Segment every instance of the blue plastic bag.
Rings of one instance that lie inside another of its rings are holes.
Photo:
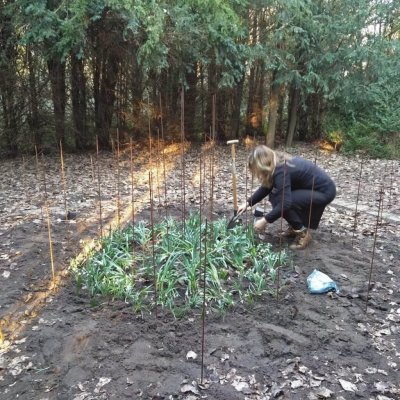
[[[318,294],[325,293],[330,291],[334,291],[339,293],[339,289],[336,283],[327,275],[315,269],[307,278],[307,284],[309,292],[313,294]]]

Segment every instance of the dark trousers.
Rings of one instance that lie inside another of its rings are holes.
[[[336,192],[334,189],[328,193],[327,193],[302,189],[291,191],[292,207],[283,213],[283,217],[293,229],[298,230],[304,227],[309,227],[312,229],[317,229],[325,207],[334,199]],[[310,213],[310,204],[311,206],[311,216]]]

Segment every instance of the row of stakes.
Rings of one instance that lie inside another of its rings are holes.
[[[206,155],[199,154],[200,162],[199,174],[200,178],[199,190],[200,198],[200,219],[205,218],[205,226],[204,239],[206,238],[209,231],[208,221],[212,219],[213,209],[215,170],[215,96],[213,102],[213,109],[212,126],[209,137],[210,143],[209,168],[207,168]],[[156,283],[156,267],[154,259],[154,208],[153,157],[152,151],[153,147],[151,131],[149,122],[149,170],[148,177],[151,227],[153,247],[153,267],[155,294],[157,300]],[[382,223],[383,215],[384,188],[382,184],[379,190],[378,208],[375,225],[373,246],[368,278],[368,283],[365,309],[367,313],[369,295],[374,264],[376,244],[378,233],[378,228]],[[184,95],[182,91],[180,164],[181,162],[181,176],[180,183],[181,189],[183,229],[185,229],[186,206],[185,177],[186,173],[185,158],[185,140],[183,122],[183,109]],[[46,214],[51,270],[53,281],[55,276],[50,210],[47,189],[47,183],[45,161],[42,154],[42,171],[44,190],[44,206]],[[205,322],[206,287],[205,282],[207,251],[207,241],[204,240],[204,265],[199,267],[203,269],[204,279],[202,315],[201,364],[201,382],[203,382],[204,370]],[[96,156],[98,207],[100,238],[102,238],[104,232],[102,202],[99,154],[99,142],[96,138]],[[117,183],[116,203],[117,211],[117,225],[120,226],[121,205],[120,196],[120,137],[117,129],[116,163]],[[67,221],[69,214],[67,200],[67,184],[65,174],[65,169],[63,149],[60,142],[60,176],[63,195],[65,217]],[[361,189],[363,169],[365,158],[361,159],[355,210],[352,241],[353,247],[357,227],[358,209]],[[163,127],[161,118],[161,140],[163,144],[163,148],[161,152],[163,168],[164,192],[164,200],[166,216],[168,212],[167,190]],[[132,224],[135,220],[133,165],[133,147],[132,140],[130,140],[130,164]],[[206,196],[205,186],[207,172],[210,178],[209,187],[209,204],[208,217],[203,216],[204,211],[203,206]],[[157,146],[158,151],[157,158],[157,189],[160,194],[159,180],[160,148],[160,135],[158,135]],[[276,297],[279,300],[280,281],[280,264],[277,268]],[[390,207],[393,182],[393,166],[392,164],[389,192],[388,206]],[[39,172],[39,157],[37,149],[35,148],[37,175]],[[245,183],[247,196],[249,183],[247,167],[246,166]],[[281,232],[283,229],[283,208],[284,198],[282,198],[281,215]],[[312,200],[311,196],[309,219],[309,226],[311,220]],[[279,252],[282,252],[282,237],[280,237],[279,246]],[[0,327],[0,343],[5,339]],[[155,300],[155,314],[158,318],[157,302]],[[284,182],[286,178],[287,166],[285,162]],[[314,192],[314,178],[311,191]],[[253,181],[251,181],[251,192],[253,189]],[[202,249],[202,244],[200,239],[200,252]],[[92,170],[94,171],[92,160]],[[234,174],[234,164],[232,168]],[[246,226],[248,221],[246,216]]]

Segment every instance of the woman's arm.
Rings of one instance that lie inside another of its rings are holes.
[[[253,194],[252,196],[248,198],[247,202],[249,206],[252,206],[256,204],[266,197],[271,191],[271,188],[267,188],[262,186],[260,186]]]

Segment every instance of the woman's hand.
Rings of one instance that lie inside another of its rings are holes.
[[[238,216],[239,215],[245,212],[249,206],[247,202],[243,203],[243,204],[239,206],[237,214],[238,212]]]
[[[259,218],[254,224],[254,228],[257,233],[263,233],[267,225],[267,222],[265,218]]]

